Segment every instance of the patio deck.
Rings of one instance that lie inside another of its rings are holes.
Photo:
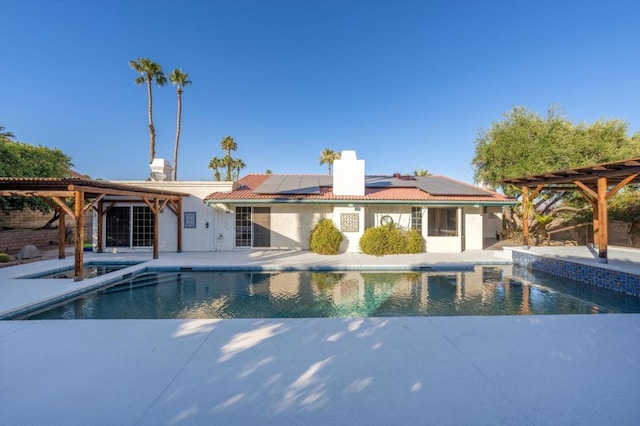
[[[607,424],[638,424],[640,411],[635,392],[640,379],[640,314],[598,315],[327,319],[0,321],[0,424],[130,425],[259,424],[268,425],[511,424],[523,425]],[[158,265],[205,265],[285,267],[321,264],[328,267],[397,267],[423,264],[442,267],[483,262],[505,262],[493,252],[469,252],[453,255],[389,256],[381,258],[360,255],[316,256],[307,252],[221,252],[161,254]],[[0,301],[3,311],[52,296],[58,286],[72,292],[76,286],[95,284],[94,278],[75,283],[71,280],[22,280],[15,277],[58,266],[73,259],[43,261],[0,269]],[[636,268],[636,253],[610,249],[610,260],[619,259],[625,267]],[[149,259],[150,255],[124,255],[102,254],[99,259]]]

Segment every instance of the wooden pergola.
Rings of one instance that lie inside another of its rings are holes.
[[[144,202],[154,215],[153,259],[158,259],[159,213],[167,206],[177,217],[177,251],[182,252],[182,228],[181,224],[182,208],[182,198],[189,195],[185,193],[147,188],[138,186],[111,183],[106,181],[90,180],[79,178],[22,178],[0,177],[0,196],[7,197],[15,196],[38,197],[51,206],[59,215],[59,259],[65,258],[65,215],[69,215],[75,222],[75,254],[74,279],[78,281],[83,279],[84,217],[87,211],[93,209],[97,211],[98,219],[98,251],[102,251],[103,241],[103,217],[114,205],[124,202]]]
[[[574,191],[579,192],[593,208],[593,220],[594,244],[598,246],[598,262],[607,263],[608,228],[607,213],[608,200],[626,185],[640,183],[640,157],[620,161],[604,163],[565,170],[514,178],[505,179],[501,183],[514,185],[519,188],[522,194],[523,228],[523,246],[529,246],[529,234],[528,217],[531,204],[534,199],[542,190],[559,192]]]

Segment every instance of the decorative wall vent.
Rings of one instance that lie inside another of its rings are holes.
[[[340,213],[340,230],[343,232],[359,232],[359,213]]]

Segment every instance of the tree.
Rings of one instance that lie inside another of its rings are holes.
[[[181,119],[182,103],[181,98],[183,91],[183,87],[189,86],[192,82],[188,78],[188,74],[183,73],[181,69],[176,69],[168,76],[173,85],[177,87],[177,120],[176,135],[174,147],[174,154],[173,161],[174,159],[173,181],[177,180],[178,158],[178,151],[180,134],[181,124]]]
[[[209,167],[210,168],[214,170],[214,177],[216,181],[220,181],[221,179],[219,168],[222,168],[224,165],[223,160],[217,157],[214,157],[210,160]]]
[[[11,140],[6,134],[11,132],[5,132],[0,138],[0,177],[23,177],[27,178],[42,177],[49,177],[58,178],[70,176],[70,169],[73,165],[70,157],[60,150],[48,148],[40,145],[36,146]],[[49,205],[36,197],[0,197],[0,211],[22,210],[28,208],[45,212],[51,211]]]
[[[6,131],[5,132],[5,127],[1,126],[0,127],[0,140],[15,140],[15,136],[12,132]]]
[[[269,175],[273,174],[272,173],[271,169],[267,169],[265,172],[265,174]]]
[[[640,156],[640,137],[635,135],[630,138],[627,134],[627,123],[617,119],[597,121],[589,125],[584,123],[574,124],[559,114],[556,108],[550,108],[544,118],[522,107],[517,107],[504,114],[504,121],[493,123],[488,131],[481,131],[476,139],[475,155],[472,161],[475,173],[475,180],[492,188],[499,188],[506,194],[520,197],[519,189],[500,183],[503,179],[555,171]],[[532,232],[538,227],[546,227],[550,224],[549,215],[554,212],[585,210],[585,201],[575,192],[559,192],[541,191],[528,215],[532,223]],[[521,205],[514,207],[516,214],[506,221],[514,229],[521,226],[519,217]],[[536,214],[540,221],[535,220]],[[562,202],[561,208],[556,208]]]
[[[233,160],[233,167],[236,171],[236,173],[235,180],[239,180],[240,172],[241,169],[246,168],[246,164],[242,161],[244,160],[238,158]]]
[[[627,135],[627,123],[621,120],[602,120],[589,125],[582,123],[575,125],[560,115],[555,108],[550,108],[546,117],[542,117],[522,107],[517,107],[504,115],[504,121],[494,122],[488,131],[481,131],[476,139],[475,155],[472,161],[475,173],[475,180],[492,188],[500,188],[509,195],[515,194],[513,188],[503,186],[500,182],[505,178],[536,174],[640,156],[640,145]]]
[[[129,61],[129,66],[134,70],[140,74],[135,80],[135,83],[139,85],[146,83],[148,95],[148,114],[149,124],[148,128],[150,137],[150,163],[152,163],[155,156],[155,129],[153,123],[152,104],[152,81],[155,81],[157,86],[164,86],[167,81],[166,77],[163,72],[161,66],[147,58],[138,58],[138,61]]]
[[[341,155],[340,153],[334,151],[329,148],[325,148],[321,153],[319,160],[320,160],[320,165],[327,164],[328,166],[328,174],[331,175],[332,173],[332,166],[335,160],[340,159]]]
[[[427,170],[429,169],[425,169],[419,168],[421,169],[414,170],[413,175],[416,176],[429,176],[432,174]]]
[[[233,168],[233,159],[231,156],[231,151],[237,150],[237,145],[233,138],[229,136],[227,136],[222,139],[221,144],[221,149],[227,152],[223,159],[224,165],[227,169],[225,180],[230,181],[232,180],[231,176],[231,172]]]

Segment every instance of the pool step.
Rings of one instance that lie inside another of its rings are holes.
[[[184,273],[174,273],[172,274],[151,272],[140,275],[137,275],[115,283],[110,287],[102,291],[102,293],[111,293],[123,291],[129,291],[138,288],[158,285],[171,282],[175,283],[178,278],[185,275]]]

